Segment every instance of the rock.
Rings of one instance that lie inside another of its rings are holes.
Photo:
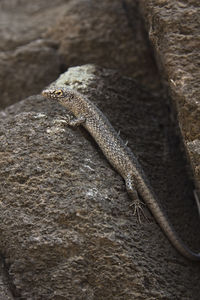
[[[144,206],[144,210],[151,222],[144,219],[142,224],[138,224],[133,212],[132,204],[126,192],[123,180],[112,168],[87,132],[80,128],[75,129],[67,126],[70,115],[65,109],[53,101],[45,100],[40,96],[33,96],[8,108],[0,113],[0,162],[2,167],[0,171],[1,192],[0,213],[1,232],[0,239],[0,251],[4,255],[9,278],[21,299],[188,299],[199,299],[199,267],[183,258],[169,243]],[[161,95],[155,96],[142,88],[129,78],[120,76],[119,72],[87,65],[70,69],[58,79],[83,93],[98,105],[110,119],[116,130],[121,130],[122,139],[128,138],[130,147],[139,158],[159,198],[167,211],[170,219],[181,236],[193,248],[197,248],[199,241],[196,207],[192,204],[191,191],[183,160],[174,131],[169,122],[165,100]],[[173,147],[169,148],[168,140]]]
[[[0,258],[0,300],[12,300],[14,299],[11,293],[10,288],[10,284],[8,280],[6,279],[8,278],[5,270],[4,263],[2,258]]]
[[[35,0],[34,2],[23,0],[2,0],[0,4],[0,13],[1,25],[0,38],[1,42],[0,51],[0,78],[1,100],[0,107],[2,108],[20,100],[33,94],[37,94],[44,86],[57,78],[59,72],[66,70],[69,66],[80,65],[87,63],[96,63],[105,67],[118,69],[122,74],[134,77],[150,88],[155,89],[160,88],[159,75],[147,40],[143,22],[139,14],[137,1],[123,1],[119,0],[111,1],[103,0],[99,2],[90,0],[72,0],[68,1],[62,0]],[[51,44],[47,45],[45,41],[51,39]],[[41,39],[45,40],[43,43]],[[57,45],[58,49],[54,46]]]
[[[64,7],[66,6],[66,1],[62,0],[47,0],[39,1],[41,0],[36,0],[32,2],[28,2],[25,0],[1,0],[0,6],[1,26],[0,37],[1,41],[0,50],[3,51],[12,51],[17,49],[17,47],[24,46],[40,38],[48,29],[50,25],[56,22],[56,17],[61,15]]]
[[[124,140],[128,139],[130,147],[138,157],[153,187],[176,230],[187,244],[193,249],[199,250],[200,237],[198,231],[199,226],[190,175],[186,172],[189,167],[182,152],[176,121],[168,119],[177,115],[187,153],[193,168],[196,187],[200,189],[199,88],[199,32],[198,1],[194,0],[187,2],[163,0],[138,1],[46,0],[2,0],[0,4],[1,31],[0,64],[1,109],[38,92],[69,67],[77,64],[82,66],[70,69],[57,80],[83,93],[98,105],[111,121]],[[142,225],[138,224],[133,212],[132,202],[127,195],[123,180],[110,166],[93,140],[84,129],[71,129],[67,125],[70,116],[62,107],[37,95],[24,100],[0,112],[0,220],[1,224],[0,245],[1,258],[0,275],[0,300],[16,298],[21,299],[194,299],[199,299],[199,266],[191,263],[179,255],[171,246],[145,207],[144,211],[152,223],[144,219]],[[160,76],[172,95],[174,104],[169,103],[167,93],[162,91]],[[144,22],[148,31],[160,71],[158,72],[144,26]],[[96,63],[107,68],[115,68],[115,71],[84,64],[89,62]],[[120,74],[139,80],[140,84]]]
[[[0,17],[1,23],[0,38],[1,42],[0,51],[0,88],[1,92],[0,109],[33,94],[39,93],[44,86],[50,82],[56,79],[59,73],[62,62],[56,49],[57,45],[54,41],[48,41],[48,39],[42,39],[43,33],[47,31],[49,26],[56,21],[56,17],[59,10],[59,16],[62,15],[62,10],[65,0],[56,0],[52,1],[46,0],[41,1],[37,0],[33,1],[19,0],[2,0],[0,4]]]
[[[84,1],[77,0],[70,1],[64,13],[60,17],[58,21],[51,26],[48,32],[44,36],[53,40],[60,44],[59,52],[62,56],[67,66],[79,65],[87,63],[95,63],[103,67],[118,69],[122,74],[136,78],[151,88],[158,88],[159,84],[159,79],[157,71],[146,36],[143,22],[139,14],[137,1],[123,1],[119,0],[111,1],[104,0],[100,1]]]
[[[167,81],[168,87],[171,93],[178,117],[179,124],[187,154],[193,168],[195,182],[196,188],[200,190],[200,174],[199,169],[200,161],[199,154],[200,148],[196,145],[200,145],[200,70],[199,66],[200,54],[198,50],[200,46],[199,33],[200,20],[199,16],[200,12],[199,4],[199,0],[183,1],[173,1],[167,0],[163,1],[157,0],[152,0],[148,1],[142,0],[140,3],[141,10],[146,21],[150,39],[154,48],[157,59],[160,66],[160,72]]]
[[[60,62],[55,47],[57,46],[52,41],[44,40],[37,40],[24,46],[18,47],[15,51],[1,52],[0,55],[0,88],[2,92],[1,95],[1,107],[4,107],[20,100],[20,99],[41,91],[42,88],[49,83],[49,81],[53,80],[59,75]]]

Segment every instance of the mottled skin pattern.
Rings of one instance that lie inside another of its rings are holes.
[[[141,208],[138,193],[142,198],[152,213],[154,217],[172,244],[182,255],[191,260],[200,260],[200,254],[193,253],[190,249],[185,246],[183,242],[179,238],[170,224],[166,216],[158,203],[150,185],[137,159],[124,143],[105,116],[94,104],[81,94],[73,90],[63,87],[59,88],[53,85],[50,86],[41,93],[44,97],[55,100],[72,112],[75,117],[70,123],[71,126],[77,126],[81,124],[93,137],[108,160],[124,179],[125,181],[127,190],[131,198],[135,204],[135,211]]]

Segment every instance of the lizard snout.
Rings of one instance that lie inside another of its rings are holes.
[[[52,94],[50,90],[46,89],[44,90],[43,90],[41,94],[42,94],[43,97],[48,98],[52,98]]]

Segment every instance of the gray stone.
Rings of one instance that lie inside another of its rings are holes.
[[[1,25],[0,38],[1,42],[0,49],[0,80],[1,100],[0,107],[2,108],[40,91],[42,87],[56,79],[60,70],[65,71],[69,66],[80,65],[87,63],[96,63],[105,67],[118,69],[121,74],[128,75],[140,80],[143,84],[154,89],[158,88],[160,84],[159,77],[144,30],[144,25],[139,13],[137,1],[123,1],[119,0],[111,1],[104,0],[100,1],[86,0],[37,0],[33,1],[19,0],[0,0],[0,27]],[[51,44],[47,45],[45,41],[51,39]],[[42,43],[41,39],[46,39]]]
[[[47,31],[49,26],[56,21],[57,14],[62,15],[62,8],[64,4],[65,0],[37,0],[33,1],[19,0],[2,0],[0,3],[0,38],[1,42],[0,49],[0,89],[1,93],[0,108],[3,108],[33,94],[39,93],[43,86],[56,79],[60,70],[61,63],[59,55],[56,49],[58,47],[56,43],[47,39],[42,40],[43,33]]]
[[[200,190],[200,174],[199,170],[200,160],[199,156],[200,134],[200,70],[199,66],[200,56],[200,37],[199,33],[200,23],[200,11],[199,0],[182,1],[160,0],[140,1],[141,10],[146,21],[150,39],[154,48],[161,74],[162,74],[171,93],[178,119],[186,151],[188,158],[192,165],[196,187]]]
[[[4,255],[9,277],[18,295],[23,299],[172,299],[199,299],[199,266],[183,258],[169,243],[145,207],[144,211],[150,221],[145,220],[139,225],[133,213],[132,203],[128,196],[122,179],[112,168],[87,132],[80,128],[75,129],[67,126],[69,115],[65,109],[52,101],[45,100],[40,96],[33,96],[8,108],[0,113],[0,190],[1,194],[0,211],[1,234],[0,239],[0,251]],[[192,248],[198,249],[199,240],[198,221],[195,205],[191,196],[192,192],[185,168],[185,164],[177,143],[177,138],[169,122],[166,103],[162,95],[156,96],[148,92],[128,78],[119,76],[119,72],[87,65],[82,67],[72,68],[59,79],[83,93],[98,105],[110,119],[116,130],[121,130],[121,137],[129,140],[130,147],[138,157],[170,219],[181,236]]]
[[[103,67],[118,69],[121,74],[133,77],[139,80],[144,84],[152,88],[158,88],[159,84],[159,76],[151,52],[150,46],[146,38],[146,34],[144,30],[144,23],[138,11],[138,1],[124,1],[118,0],[112,1],[104,0],[98,1],[78,0],[68,1],[66,9],[56,22],[52,25],[44,36],[48,38],[52,39],[60,44],[59,52],[62,56],[66,65],[69,66],[91,63],[97,64]]]
[[[8,281],[8,277],[6,273],[5,266],[2,258],[0,258],[0,300],[12,300],[14,299],[11,293],[10,288],[10,282]]]
[[[47,40],[37,40],[30,43],[19,47],[13,51],[0,52],[0,72],[1,108],[12,104],[29,95],[40,92],[43,87],[49,83],[49,81],[54,80],[58,76],[59,72],[60,62],[55,47],[57,47],[56,44],[51,41]]]

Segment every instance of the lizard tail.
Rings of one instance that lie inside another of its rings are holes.
[[[170,223],[166,215],[153,194],[149,188],[148,185],[141,176],[138,183],[137,188],[137,189],[139,193],[142,197],[150,210],[152,213],[155,219],[164,232],[167,237],[173,246],[185,257],[191,260],[196,261],[200,261],[200,253],[196,253],[189,249],[184,243],[178,236],[173,227]]]

